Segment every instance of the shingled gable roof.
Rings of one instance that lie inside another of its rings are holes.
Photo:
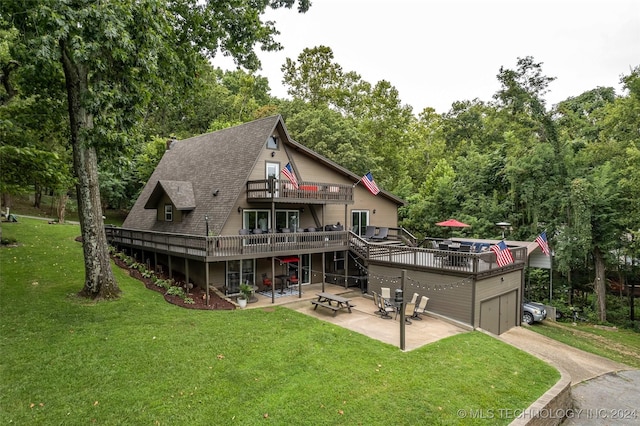
[[[164,155],[123,224],[124,228],[199,235],[205,235],[205,214],[209,219],[210,230],[214,233],[220,232],[225,223],[259,157],[268,137],[277,129],[280,134],[285,136],[282,141],[286,146],[312,158],[343,175],[356,183],[361,177],[290,138],[281,116],[278,115],[256,120],[248,123],[179,141],[174,141]],[[191,182],[196,207],[184,215],[181,222],[169,222],[157,221],[157,211],[147,207],[152,199],[159,200],[158,195],[154,193],[162,181],[161,188],[167,182]],[[378,195],[386,198],[399,205],[405,205],[405,201],[382,189]]]
[[[163,194],[167,195],[177,210],[186,211],[195,209],[195,198],[192,183],[184,181],[173,181],[159,180],[146,203],[144,207],[146,209],[157,209],[158,204],[162,198]]]
[[[205,214],[209,219],[210,232],[218,233],[226,221],[253,168],[268,138],[276,128],[284,132],[281,116],[272,116],[229,128],[179,141],[174,141],[163,156],[123,224],[125,228],[198,235],[205,235]],[[165,222],[156,220],[157,211],[144,208],[160,181],[191,182],[195,199],[195,208],[183,216],[181,222]]]

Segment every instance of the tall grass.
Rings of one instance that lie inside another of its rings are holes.
[[[72,225],[49,225],[44,221],[23,219],[18,223],[3,223],[3,236],[16,238],[20,246],[0,248],[0,423],[21,425],[82,424],[116,425],[273,424],[317,425],[322,424],[457,424],[463,421],[460,413],[524,409],[557,381],[560,375],[545,363],[479,332],[460,334],[406,353],[395,347],[283,307],[268,310],[214,311],[185,310],[165,302],[160,294],[150,291],[119,269],[114,270],[123,294],[118,301],[93,303],[75,296],[82,287],[84,276],[81,245],[73,239],[79,235],[79,227]],[[463,422],[481,424],[508,424],[512,418],[484,418],[480,415]]]

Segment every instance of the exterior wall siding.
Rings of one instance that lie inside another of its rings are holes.
[[[341,223],[347,231],[352,229],[351,216],[352,210],[368,210],[370,224],[377,226],[392,227],[397,227],[397,205],[391,200],[378,196],[374,196],[360,183],[354,189],[354,204],[347,205],[341,204],[309,205],[289,205],[278,202],[277,209],[300,209],[304,206],[305,210],[300,217],[300,228],[317,227],[310,209],[314,208],[321,225]],[[297,176],[299,181],[325,182],[349,185],[353,182],[343,175],[326,167],[321,163],[292,149],[285,150],[282,146],[277,150],[267,149],[265,143],[265,148],[259,156],[247,180],[262,180],[266,178],[266,163],[279,163],[280,170],[292,160],[298,172]],[[237,212],[238,207],[242,209],[270,209],[271,205],[267,203],[246,205],[246,188],[243,188],[221,232],[222,235],[236,234],[242,227],[243,214]],[[278,178],[283,181],[288,180],[281,174]]]
[[[407,278],[405,285],[404,298],[405,302],[410,301],[414,292],[419,294],[419,297],[424,296],[429,297],[427,311],[451,318],[462,323],[472,325],[473,289],[473,280],[464,280],[459,277],[439,274],[430,272],[414,270],[407,270]],[[391,279],[391,277],[399,277],[399,269],[378,265],[369,265],[369,292],[375,291],[380,293],[380,287],[391,287],[392,298],[395,290],[401,286],[400,278]]]

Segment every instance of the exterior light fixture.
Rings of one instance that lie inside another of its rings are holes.
[[[204,220],[205,218],[206,235],[207,236],[209,236],[209,226],[208,219],[209,221],[208,215],[205,215]]]
[[[508,222],[499,222],[495,225],[498,226],[502,228],[502,239],[506,238],[505,237],[505,230],[512,225]]]

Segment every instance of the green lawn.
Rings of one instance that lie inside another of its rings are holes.
[[[635,368],[640,368],[640,334],[632,330],[609,328],[597,328],[594,324],[584,323],[578,323],[574,326],[570,323],[559,323],[546,321],[542,324],[537,324],[530,329],[553,339],[594,354],[620,362]]]
[[[149,290],[118,268],[113,268],[124,295],[119,301],[92,303],[74,296],[82,287],[84,276],[81,244],[73,240],[80,232],[77,225],[48,225],[46,221],[23,219],[18,223],[2,223],[3,238],[15,238],[20,246],[0,248],[0,423],[21,425],[82,424],[116,425],[273,424],[301,425],[342,424],[460,424],[465,413],[464,424],[509,424],[512,418],[488,418],[487,413],[526,408],[559,379],[557,371],[529,355],[479,332],[459,334],[405,354],[395,347],[285,308],[217,312],[188,310],[166,303],[160,294]]]
[[[12,205],[11,212],[19,216],[21,215],[33,217],[39,217],[57,220],[57,211],[56,213],[57,198],[47,195],[43,195],[40,208],[34,207],[30,195],[14,195],[12,198]],[[109,210],[103,211],[105,224],[121,226],[126,216],[126,212],[119,210]],[[78,214],[77,203],[72,197],[68,202],[65,217],[65,221],[70,222],[79,222]]]

